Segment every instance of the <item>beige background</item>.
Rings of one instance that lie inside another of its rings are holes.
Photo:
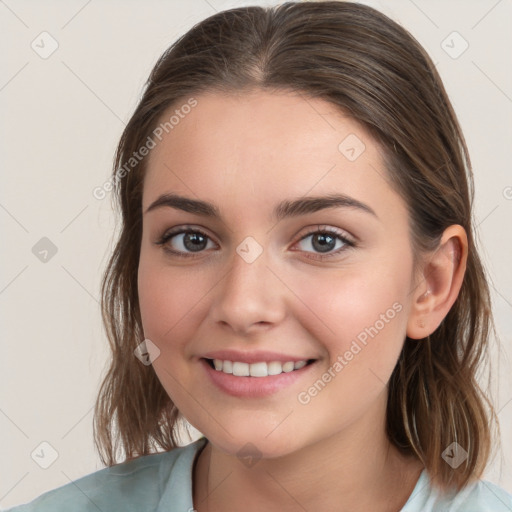
[[[92,440],[92,408],[107,355],[107,342],[101,327],[98,301],[100,277],[111,248],[114,220],[109,197],[101,201],[94,198],[91,190],[108,180],[115,145],[136,104],[148,74],[160,53],[194,24],[217,11],[236,6],[277,2],[212,0],[162,1],[48,1],[6,0],[0,3],[0,31],[3,49],[0,81],[2,181],[0,196],[1,241],[0,298],[2,338],[0,413],[0,507],[10,507],[101,468]],[[474,166],[477,192],[475,210],[483,254],[493,281],[494,308],[503,349],[493,380],[503,435],[502,454],[490,465],[485,477],[512,492],[512,320],[511,224],[512,216],[512,138],[512,81],[510,63],[512,4],[511,0],[367,1],[408,28],[425,47],[438,67],[466,135]],[[43,441],[52,445],[58,458],[45,470],[30,457]],[[43,236],[51,240],[57,251],[45,264],[31,252]],[[51,50],[52,38],[59,44],[56,52],[44,59],[30,46],[39,44],[38,53]],[[466,43],[470,45],[459,57],[452,58]],[[47,30],[51,37],[38,35]]]

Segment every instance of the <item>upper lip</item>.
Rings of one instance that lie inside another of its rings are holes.
[[[292,355],[268,351],[247,351],[225,350],[219,350],[215,351],[209,352],[201,357],[211,359],[228,360],[234,362],[241,362],[250,363],[279,361],[279,362],[283,363],[291,361],[295,362],[304,360],[307,361],[314,358]]]

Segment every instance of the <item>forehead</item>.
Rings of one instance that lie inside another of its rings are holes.
[[[268,203],[269,208],[283,198],[341,192],[367,201],[378,200],[400,200],[386,182],[380,147],[361,125],[327,101],[294,93],[256,91],[235,95],[210,93],[194,96],[197,105],[174,116],[172,127],[168,124],[160,142],[155,138],[156,146],[150,151],[144,185],[143,210],[159,195],[171,191],[191,197],[208,199],[222,207],[229,204],[247,212],[252,206],[261,210]],[[180,110],[179,102],[161,116],[160,122],[164,123]]]

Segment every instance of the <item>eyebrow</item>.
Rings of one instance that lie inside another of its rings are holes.
[[[342,194],[332,194],[324,196],[312,196],[302,197],[294,199],[284,200],[277,204],[272,213],[273,220],[279,221],[285,218],[298,216],[312,213],[326,209],[339,207],[355,209],[368,213],[378,218],[374,210],[367,205],[349,196]],[[168,207],[194,214],[210,218],[217,218],[223,220],[219,210],[215,205],[206,201],[189,198],[172,193],[168,193],[160,196],[146,209],[145,213],[147,213],[161,207]]]

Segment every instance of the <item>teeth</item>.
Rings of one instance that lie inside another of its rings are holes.
[[[307,360],[303,360],[295,362],[291,361],[283,363],[275,361],[269,363],[263,362],[252,363],[234,362],[227,360],[213,359],[213,362],[215,370],[236,376],[266,377],[267,376],[278,375],[284,372],[286,373],[303,368],[307,364]]]
[[[219,369],[220,370],[221,370],[225,373],[232,374],[233,372],[233,363],[230,361],[225,360]]]
[[[253,363],[249,365],[249,368],[250,376],[255,377],[264,377],[268,375],[267,368],[267,364],[264,362],[260,362],[258,363]]]
[[[250,366],[248,363],[238,362],[233,362],[232,369],[232,371],[233,375],[238,376],[249,376],[250,374]],[[223,367],[223,363],[224,362],[220,361],[221,366]]]

